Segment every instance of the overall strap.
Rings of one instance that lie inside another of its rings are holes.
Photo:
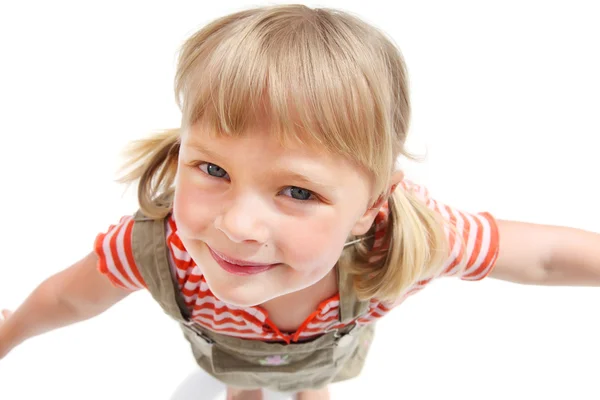
[[[348,275],[343,269],[336,265],[336,269],[338,278],[338,287],[340,298],[339,312],[340,322],[346,324],[350,323],[360,316],[366,313],[369,307],[369,301],[362,301],[357,298],[356,293],[354,289],[352,276]]]
[[[146,216],[139,210],[134,216],[134,221],[132,233],[132,248],[135,262],[141,275],[145,282],[148,289],[153,297],[168,315],[180,322],[186,322],[190,313],[180,292],[177,288],[177,283],[171,271],[168,256],[168,249],[166,241],[165,227],[166,219],[153,219]]]

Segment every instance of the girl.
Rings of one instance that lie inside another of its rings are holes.
[[[175,88],[182,115],[181,127],[134,144],[123,182],[138,184],[140,210],[98,236],[93,251],[73,266],[42,283],[13,315],[4,311],[5,320],[0,327],[0,357],[31,336],[99,314],[134,291],[148,289],[167,314],[180,323],[198,365],[229,386],[228,398],[261,398],[261,388],[297,393],[300,399],[328,398],[327,384],[358,376],[366,357],[376,321],[433,280],[447,275],[475,281],[490,276],[521,283],[598,285],[600,277],[599,235],[577,230],[497,220],[488,213],[467,214],[433,200],[424,188],[406,180],[394,164],[399,155],[410,156],[404,148],[410,113],[405,66],[398,49],[379,31],[350,15],[337,11],[294,6],[275,6],[244,11],[218,19],[190,37],[181,50]]]

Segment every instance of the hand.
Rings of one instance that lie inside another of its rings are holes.
[[[0,314],[0,327],[4,321],[9,318],[12,313],[11,311],[4,309],[3,309]]]
[[[12,312],[8,310],[5,309],[0,312],[0,329],[4,323],[12,314]],[[7,351],[3,348],[2,343],[2,338],[0,334],[0,359],[1,359],[6,355]],[[1,328],[0,332],[2,332]]]

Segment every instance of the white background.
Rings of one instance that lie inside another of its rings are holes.
[[[428,154],[424,164],[404,164],[411,179],[426,185],[438,200],[472,212],[489,211],[499,218],[570,226],[600,232],[597,143],[600,132],[600,15],[593,1],[536,2],[532,1],[325,1],[305,4],[342,8],[385,30],[401,48],[409,67],[414,112],[409,143],[411,151]],[[90,250],[96,234],[136,208],[133,193],[114,183],[120,149],[130,140],[180,123],[172,88],[177,48],[193,31],[214,18],[252,5],[273,3],[236,1],[110,1],[96,2],[37,1],[3,2],[0,7],[0,164],[2,224],[0,250],[0,307],[16,308],[39,282],[74,262]],[[333,387],[333,398],[472,399],[538,398],[553,399],[600,399],[600,288],[545,287],[525,286],[489,279],[477,283],[448,279],[435,282],[382,320],[365,372],[357,380]],[[32,339],[0,362],[0,399],[60,398],[65,399],[167,399],[195,368],[183,336],[146,293],[137,293],[95,319]],[[200,383],[195,398],[211,398]]]

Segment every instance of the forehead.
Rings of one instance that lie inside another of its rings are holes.
[[[240,150],[246,153],[254,152],[272,157],[282,156],[293,156],[302,157],[316,161],[320,160],[351,163],[346,157],[332,152],[308,134],[303,135],[296,132],[277,132],[270,123],[264,121],[250,125],[241,132],[222,132],[201,119],[182,134],[182,145],[187,146],[199,147],[207,151],[217,151],[222,150],[229,151]]]

